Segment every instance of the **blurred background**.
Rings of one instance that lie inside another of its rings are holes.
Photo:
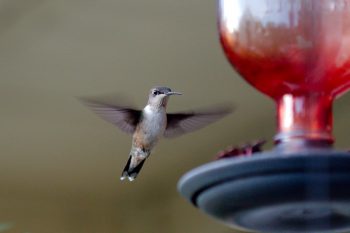
[[[266,137],[270,143],[266,148],[270,147],[275,128],[273,102],[249,86],[232,70],[221,50],[216,30],[216,1],[186,0],[128,0],[0,0],[0,212],[0,232],[39,233],[137,233],[141,232],[164,233],[196,232],[205,233],[229,233],[234,231],[201,213],[180,196],[176,189],[177,182],[184,173],[197,166],[212,161],[217,152],[232,144],[238,144]],[[76,100],[76,96],[122,96],[140,109],[145,105],[149,89],[157,85],[169,86],[185,95],[172,97],[169,104],[169,112],[198,108],[230,100],[237,108],[235,113],[204,129],[173,140],[162,140],[144,167],[138,179],[132,183],[119,181],[119,176],[126,162],[130,148],[131,138],[97,116]],[[349,136],[350,98],[348,94],[335,102],[334,113],[335,135],[337,139],[336,148],[350,149]]]

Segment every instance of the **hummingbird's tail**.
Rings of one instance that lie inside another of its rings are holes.
[[[127,163],[124,169],[120,178],[121,180],[125,180],[123,179],[128,178],[129,181],[133,181],[137,176],[143,166],[144,163],[146,159],[145,158],[140,161],[136,164],[136,166],[134,165],[133,156],[130,155]],[[135,166],[132,166],[133,165]]]

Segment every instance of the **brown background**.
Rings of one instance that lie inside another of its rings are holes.
[[[205,233],[227,233],[233,231],[204,215],[179,196],[176,189],[178,179],[187,171],[211,160],[218,151],[227,146],[261,138],[271,139],[274,133],[274,105],[272,101],[257,92],[236,75],[227,62],[220,48],[216,31],[215,1],[189,0],[128,0],[1,0],[0,5],[0,219],[0,232],[42,233],[164,233],[196,232]],[[169,111],[177,111],[230,101],[237,105],[237,112],[217,123],[200,131],[172,140],[163,140],[146,163],[141,175],[134,183],[120,182],[119,175],[126,161],[130,146],[130,137],[97,117],[76,100],[75,96],[123,95],[140,108],[145,104],[148,89],[156,85],[165,85],[185,94],[170,100]],[[335,105],[335,134],[338,139],[337,148],[349,147],[349,98],[343,97]]]

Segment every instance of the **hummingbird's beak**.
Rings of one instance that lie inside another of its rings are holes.
[[[182,95],[182,93],[178,92],[169,92],[165,94],[168,96],[173,95]]]

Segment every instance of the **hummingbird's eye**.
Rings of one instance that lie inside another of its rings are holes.
[[[159,91],[155,90],[154,92],[153,90],[153,95],[159,95],[161,93]]]

